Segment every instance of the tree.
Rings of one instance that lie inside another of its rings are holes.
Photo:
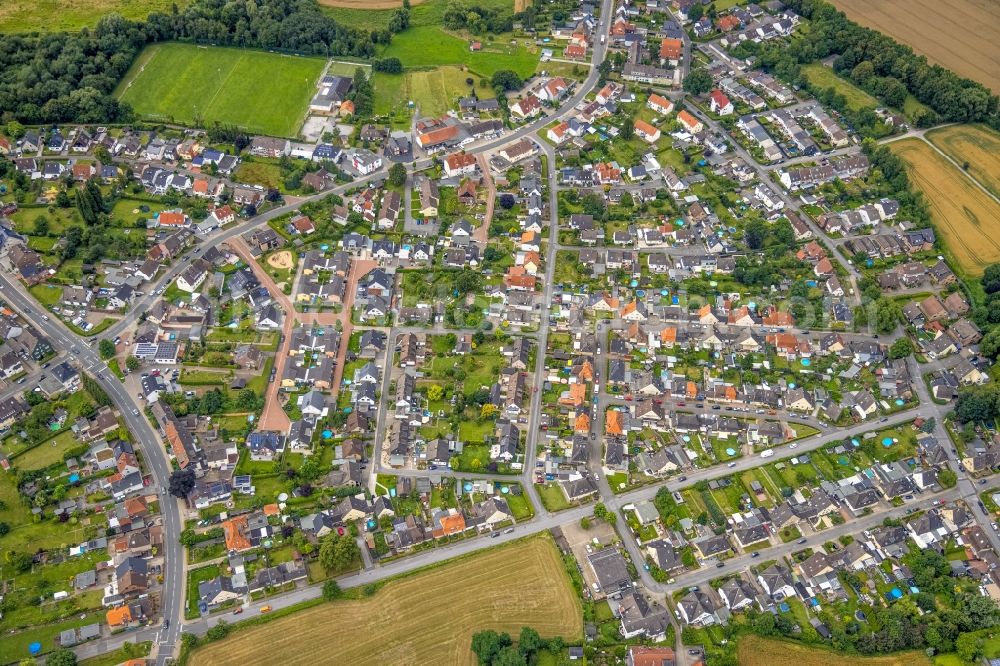
[[[65,648],[61,648],[47,655],[45,662],[46,666],[75,666],[78,662],[76,654],[70,650]]]
[[[477,655],[479,666],[490,666],[495,658],[500,652],[504,648],[512,645],[511,637],[506,632],[501,634],[491,630],[484,630],[474,634],[472,638],[471,649]]]
[[[334,580],[330,579],[325,582],[322,589],[322,594],[324,599],[330,601],[340,598],[342,591],[338,583]]]
[[[946,467],[940,470],[938,474],[938,480],[942,487],[951,488],[955,486],[957,482],[957,473]]]
[[[910,356],[914,351],[914,345],[908,337],[902,337],[894,342],[889,349],[889,355],[891,359],[901,359]]]
[[[172,473],[169,480],[168,489],[169,493],[175,497],[180,498],[186,497],[194,488],[196,479],[194,471],[190,469],[184,470],[177,470]]]
[[[335,533],[329,533],[322,541],[319,553],[319,562],[327,572],[349,567],[360,555],[360,550],[354,538],[349,535],[341,536]]]
[[[899,321],[901,314],[900,306],[893,300],[886,297],[881,297],[872,306],[872,314],[870,318],[870,322],[872,326],[877,333],[888,333],[893,331],[896,327]]]
[[[713,86],[713,81],[710,73],[703,68],[699,67],[691,70],[684,80],[683,85],[684,90],[695,95],[705,94],[711,90]]]
[[[525,659],[530,660],[532,656],[545,645],[539,634],[536,630],[530,627],[523,627],[520,633],[518,641],[518,649]]]
[[[520,89],[522,85],[522,81],[519,75],[511,70],[505,69],[496,71],[492,76],[490,80],[491,87],[503,91],[511,91]]]
[[[635,134],[635,125],[634,121],[631,117],[627,117],[622,124],[620,131],[621,138],[625,140],[630,140]]]
[[[516,200],[513,194],[507,193],[502,193],[498,198],[498,202],[501,207],[505,210],[511,209],[515,204]]]
[[[964,633],[959,635],[955,643],[955,648],[958,655],[961,659],[967,663],[975,663],[982,656],[983,650],[983,641],[978,635],[971,633]]]
[[[114,343],[110,340],[106,339],[101,339],[99,345],[99,352],[102,359],[109,359],[116,354],[116,348]]]
[[[434,384],[427,388],[427,399],[430,401],[436,401],[441,400],[444,394],[444,388],[438,384]]]
[[[394,162],[389,169],[388,178],[390,185],[397,187],[401,187],[405,185],[407,174],[405,166],[400,162]]]
[[[126,367],[131,373],[137,370],[141,367],[141,363],[138,358],[133,355],[129,355],[126,359]]]
[[[497,411],[497,407],[493,404],[488,402],[483,404],[481,408],[480,413],[481,418],[486,419],[492,418],[496,415]]]
[[[524,656],[516,649],[512,646],[508,646],[501,649],[500,651],[492,661],[492,666],[527,666],[527,662]]]
[[[47,236],[49,232],[49,223],[47,217],[40,215],[34,219],[34,235],[43,236]]]

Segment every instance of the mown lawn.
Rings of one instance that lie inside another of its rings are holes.
[[[295,138],[301,125],[316,83],[325,65],[324,59],[302,57],[247,50],[173,43],[151,45],[137,60],[142,64],[129,70],[116,92],[122,100],[131,104],[138,115],[151,119],[204,126],[216,121],[241,127],[251,132]]]

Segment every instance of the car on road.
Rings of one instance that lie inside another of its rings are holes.
[[[727,467],[732,468],[736,466],[736,462],[730,462],[727,466]]]
[[[980,485],[984,485],[987,483],[987,479],[981,479],[979,482]]]
[[[509,534],[514,532],[514,528],[512,527],[510,527],[504,530],[505,535],[506,534]]]
[[[272,608],[269,604],[264,606],[260,608],[260,613],[266,613],[271,612]]]
[[[49,316],[47,315],[43,315],[43,320],[47,321],[49,320]]]
[[[491,538],[496,538],[500,536],[500,532],[492,532],[491,534]]]
[[[725,563],[721,561],[720,561],[715,565],[717,569],[718,568],[723,568],[725,565]]]
[[[138,416],[139,414],[139,410],[137,409],[133,409],[132,412],[134,416]]]
[[[237,607],[233,612],[234,615],[242,614],[244,610],[244,608],[242,607]]]
[[[797,544],[801,545],[806,543],[806,539],[804,538],[797,540]]]
[[[798,443],[797,442],[793,442],[789,444],[789,449],[795,449],[798,445]]]
[[[678,479],[679,482],[682,482],[687,480],[687,477],[685,476],[680,476]]]
[[[760,554],[759,551],[755,551],[751,554],[751,558],[755,558],[759,557]]]

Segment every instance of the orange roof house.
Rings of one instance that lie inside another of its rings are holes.
[[[129,606],[124,605],[119,607],[108,610],[106,614],[106,619],[109,626],[113,627],[117,627],[126,625],[132,621],[131,612]]]
[[[683,44],[682,40],[677,38],[663,38],[660,47],[660,58],[664,60],[678,60],[681,56]]]
[[[677,117],[678,121],[682,123],[689,132],[699,132],[703,127],[702,123],[695,117],[686,110],[682,110],[678,112]]]
[[[717,23],[718,29],[724,32],[728,32],[737,28],[742,24],[739,19],[732,15],[726,15],[718,19]]]
[[[421,133],[418,133],[417,140],[420,146],[425,148],[438,145],[457,137],[459,129],[455,126],[445,126]]]
[[[165,427],[166,437],[180,469],[184,469],[191,463],[184,445],[182,437],[174,421],[168,420]]]
[[[586,392],[586,385],[582,383],[574,383],[569,386],[569,389],[562,394],[559,399],[559,403],[566,406],[579,406],[585,402]]]
[[[606,413],[605,425],[607,435],[619,435],[623,434],[623,429],[624,421],[622,412],[618,411],[619,410],[608,409]]]
[[[465,516],[460,512],[450,514],[440,517],[440,527],[431,531],[434,538],[439,538],[463,532],[466,527]]]
[[[340,107],[340,111],[341,115],[346,116],[355,114],[355,106],[352,100],[345,100]]]
[[[676,327],[666,327],[660,332],[661,343],[665,345],[672,345],[676,344],[677,338],[677,331]]]
[[[262,511],[265,516],[275,516],[280,515],[280,509],[277,503],[270,503],[272,504],[267,504],[262,507]]]
[[[524,266],[511,266],[508,270],[504,277],[505,285],[509,288],[514,288],[526,290],[535,290],[536,278],[534,275],[528,275]]]
[[[781,311],[776,308],[770,308],[768,312],[765,316],[762,321],[765,326],[790,326],[794,325],[794,318],[790,312]]]
[[[688,381],[686,384],[686,397],[690,399],[696,398],[698,394],[698,388],[696,383],[692,381]]]
[[[248,520],[246,516],[236,516],[224,522],[223,526],[227,551],[238,551],[250,549],[252,545],[246,534],[248,527]]]
[[[187,218],[182,212],[170,211],[164,211],[158,214],[157,221],[160,226],[183,226],[185,223]]]
[[[575,376],[579,379],[585,381],[593,381],[594,377],[594,368],[592,364],[589,360],[584,360],[575,370]]]
[[[834,272],[833,266],[830,260],[824,257],[815,265],[814,271],[817,276],[832,275]]]
[[[796,257],[800,260],[810,259],[813,260],[817,260],[826,256],[826,252],[822,246],[815,241],[810,241],[797,252]]]
[[[578,433],[588,433],[590,430],[590,419],[586,412],[580,412],[577,416],[574,423],[574,430]]]
[[[674,106],[673,102],[662,96],[654,93],[649,95],[647,102],[648,107],[661,114],[666,114],[671,112]]]

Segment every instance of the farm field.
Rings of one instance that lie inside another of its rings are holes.
[[[570,641],[579,640],[583,630],[581,605],[564,571],[558,552],[550,538],[540,536],[457,560],[414,575],[391,581],[370,598],[326,603],[237,633],[228,639],[210,644],[192,653],[192,666],[252,666],[273,663],[272,654],[282,654],[286,666],[315,663],[315,654],[300,647],[321,639],[333,626],[350,626],[355,640],[337,643],[336,664],[435,663],[472,666],[476,660],[470,648],[472,633],[488,628],[515,634],[525,625],[535,627],[543,637],[561,636]]]
[[[150,119],[204,125],[217,121],[239,126],[250,132],[290,137],[296,136],[325,63],[323,59],[282,55],[258,51],[168,43],[148,47],[139,57],[119,86],[117,93],[120,99],[131,104],[139,115]]]
[[[957,125],[930,131],[925,135],[927,139],[959,164],[969,162],[968,173],[996,196],[1000,196],[1000,134],[983,125]]]
[[[737,662],[742,666],[926,666],[931,663],[923,652],[916,651],[906,652],[884,657],[868,657],[840,655],[826,649],[810,647],[796,642],[768,639],[748,634],[740,639],[737,650]]]
[[[837,93],[844,95],[851,109],[858,110],[865,108],[874,108],[880,105],[879,101],[847,80],[839,76],[829,67],[817,62],[802,66],[802,71],[812,84],[824,88],[833,87]]]
[[[170,13],[173,3],[180,8],[188,3],[184,0],[94,0],[4,0],[0,5],[0,32],[65,31],[75,31],[87,26],[94,26],[102,15],[113,12],[131,20],[142,19],[154,12]]]
[[[968,178],[923,140],[912,138],[890,143],[891,149],[908,163],[910,179],[928,200],[935,225],[947,248],[965,273],[979,276],[985,267],[1000,260],[1000,205],[980,189]]]
[[[916,52],[925,56],[931,61],[990,87],[994,93],[1000,91],[1000,5],[993,0],[953,0],[945,6],[933,0],[832,0],[832,4],[843,11],[854,21],[880,31],[909,46]],[[971,31],[968,26],[977,26]]]

